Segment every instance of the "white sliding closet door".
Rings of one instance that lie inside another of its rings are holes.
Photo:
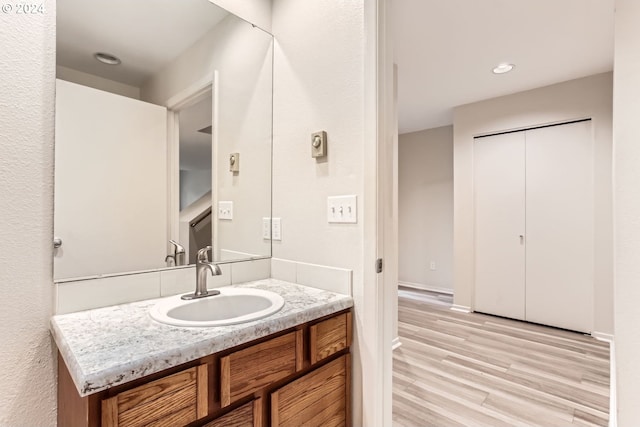
[[[525,141],[523,132],[477,138],[474,145],[475,171],[475,243],[476,241],[475,310],[518,319],[525,319],[525,245],[520,236],[525,234]]]
[[[591,121],[575,123],[526,131],[526,320],[573,330],[592,332],[594,268],[594,242],[593,155]]]

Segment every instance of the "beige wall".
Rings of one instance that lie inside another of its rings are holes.
[[[594,183],[595,211],[595,247],[594,332],[613,335],[613,230],[611,177],[612,135],[612,73],[601,74],[459,107],[454,112],[454,303],[461,306],[473,307],[474,271],[474,258],[473,163],[473,137],[477,135],[516,129],[589,117],[593,118],[595,148]]]
[[[274,0],[273,5],[273,30],[275,38],[274,103],[273,215],[282,219],[283,240],[273,244],[273,255],[277,258],[349,269],[353,270],[353,294],[356,306],[353,368],[353,403],[354,425],[362,425],[363,396],[362,384],[364,366],[371,358],[373,342],[365,342],[365,285],[370,295],[374,295],[375,283],[364,284],[363,257],[365,209],[364,186],[365,163],[363,159],[365,123],[363,111],[365,99],[364,68],[364,19],[362,1],[343,2],[318,0]],[[358,224],[327,224],[327,196],[354,194],[358,196]],[[328,157],[318,160],[311,157],[311,132],[328,131]],[[375,408],[367,408],[370,417]],[[322,23],[318,31],[309,30],[317,27]]]
[[[250,25],[230,14],[214,28],[167,67],[147,81],[141,89],[141,99],[160,105],[167,105],[172,98],[189,90],[195,84],[217,73],[219,84],[213,95],[217,103],[214,113],[218,118],[217,127],[214,123],[213,174],[213,200],[233,201],[233,221],[220,220],[215,223],[214,238],[220,251],[216,255],[215,259],[221,259],[221,249],[266,256],[271,254],[270,241],[262,239],[262,218],[271,216],[271,204],[270,181],[271,177],[272,97],[272,37],[263,31]],[[229,172],[229,154],[240,153],[240,171],[236,174]]]
[[[82,85],[131,98],[140,99],[140,89],[136,87],[111,80],[62,66],[56,66],[56,72],[57,78]]]
[[[271,32],[271,7],[272,2],[267,0],[208,0],[213,3],[250,22],[267,31]]]
[[[56,422],[56,376],[55,353],[48,327],[53,305],[52,266],[53,208],[53,157],[55,58],[55,1],[45,1],[46,12],[41,15],[20,15],[0,13],[0,76],[0,144],[2,148],[0,159],[0,234],[4,253],[0,257],[0,379],[0,426],[54,426]]]
[[[399,144],[399,282],[415,287],[453,292],[453,125],[400,135]],[[431,261],[435,262],[435,270],[431,270]]]
[[[614,142],[615,254],[615,343],[617,374],[618,425],[622,427],[637,426],[640,419],[640,366],[637,359],[640,354],[640,311],[637,307],[640,303],[640,102],[640,29],[640,3],[636,0],[616,0],[616,13],[614,95]]]

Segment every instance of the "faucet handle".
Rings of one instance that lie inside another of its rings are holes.
[[[173,246],[174,244],[174,254],[186,253],[185,252],[185,248],[177,242],[172,239],[170,239],[169,241]]]
[[[212,250],[212,246],[207,246],[197,251],[197,261],[200,262],[209,262],[208,256],[208,252]]]

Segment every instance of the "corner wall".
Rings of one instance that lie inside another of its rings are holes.
[[[53,158],[55,65],[55,1],[44,1],[45,14],[27,15],[0,13],[0,128],[0,144],[2,148],[0,159],[0,232],[3,250],[0,268],[0,344],[0,426],[56,426],[56,360],[49,329],[49,321],[53,306],[52,263],[53,211]]]
[[[285,260],[343,268],[353,270],[353,293],[356,307],[354,320],[353,403],[354,425],[362,425],[363,365],[372,350],[364,339],[365,285],[373,295],[375,283],[364,284],[363,249],[366,202],[364,198],[365,161],[363,157],[365,143],[364,130],[365,85],[364,81],[365,55],[364,10],[362,1],[273,0],[274,64],[273,216],[282,218],[282,241],[273,241],[273,257]],[[358,224],[327,224],[327,196],[358,195]],[[311,132],[328,131],[328,157],[317,160],[311,157]]]
[[[399,136],[399,280],[401,284],[429,290],[453,292],[453,125],[404,134]],[[435,269],[430,269],[432,260],[435,264]]]
[[[604,73],[528,91],[458,107],[454,111],[454,304],[473,308],[474,294],[474,181],[473,137],[477,135],[525,128],[537,125],[562,122],[589,117],[593,118],[594,138],[594,183],[595,217],[594,326],[593,331],[605,335],[613,335],[613,223],[612,200],[612,73]]]
[[[622,427],[638,425],[640,418],[640,367],[638,360],[640,349],[640,311],[638,307],[640,300],[640,188],[640,29],[640,3],[636,0],[616,0],[614,85],[614,166],[615,228],[615,339],[618,425]]]

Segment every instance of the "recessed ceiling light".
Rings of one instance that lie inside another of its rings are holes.
[[[504,64],[500,64],[494,68],[493,68],[492,72],[495,74],[502,74],[507,73],[511,71],[515,68],[515,64],[502,63]]]
[[[105,64],[112,65],[118,65],[122,62],[121,61],[120,59],[113,55],[101,52],[99,52],[94,54],[94,57],[99,61]]]

